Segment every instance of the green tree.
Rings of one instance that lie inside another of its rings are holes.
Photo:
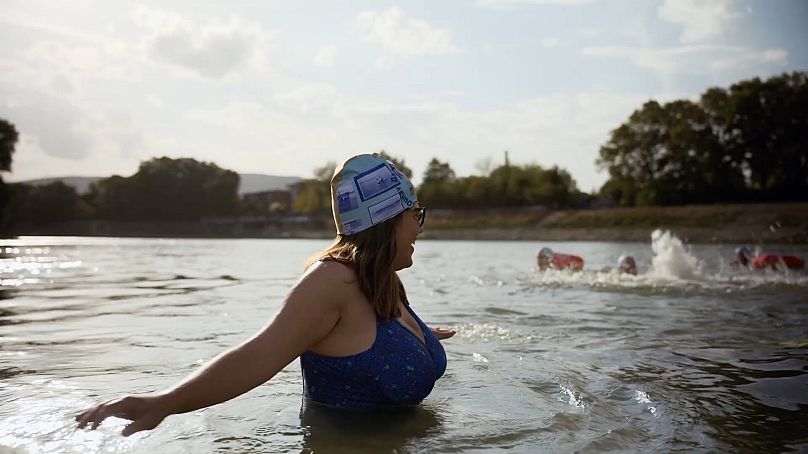
[[[126,178],[114,176],[97,183],[91,187],[89,198],[99,214],[107,219],[168,221],[185,220],[196,220],[204,216],[224,216],[236,214],[239,208],[238,187],[240,178],[236,172],[219,168],[217,165],[188,158],[173,159],[166,157],[161,157],[142,162],[137,172],[133,176]]]
[[[774,77],[764,81],[756,78],[735,83],[727,91],[716,87],[702,94],[701,102],[711,119],[722,145],[733,158],[733,164],[741,167],[748,177],[747,183],[753,199],[772,200],[785,200],[799,198],[808,192],[808,107],[808,73],[798,72]]]
[[[643,107],[632,114],[628,121],[613,131],[608,142],[602,146],[597,164],[609,170],[610,180],[602,189],[601,194],[613,196],[622,205],[674,204],[715,202],[727,198],[742,185],[742,176],[740,168],[732,165],[713,128],[709,116],[699,105],[686,100],[680,100],[661,105],[655,101],[646,102]]]
[[[808,198],[808,116],[805,112],[808,105],[808,72],[779,75],[764,81],[756,78],[735,83],[728,89],[712,88],[703,93],[698,104],[683,99],[662,105],[649,100],[624,123],[612,131],[608,142],[601,147],[597,165],[608,170],[610,178],[601,189],[601,194],[612,198],[622,205],[704,203],[749,200],[803,200]]]
[[[457,199],[454,185],[456,181],[455,173],[447,162],[441,162],[437,158],[433,158],[428,164],[423,177],[421,185],[418,188],[418,198],[426,205],[438,208],[449,208],[457,205]]]
[[[331,209],[331,188],[330,183],[336,167],[336,163],[332,161],[328,161],[324,166],[316,168],[314,171],[315,178],[306,180],[300,183],[300,190],[292,205],[292,211],[304,214],[315,214],[327,212]]]

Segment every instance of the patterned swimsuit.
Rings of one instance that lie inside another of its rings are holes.
[[[397,320],[384,321],[377,316],[375,341],[368,350],[354,355],[340,357],[320,355],[310,351],[304,352],[300,357],[304,383],[304,395],[314,401],[335,406],[358,408],[375,408],[418,404],[430,393],[436,380],[442,376],[446,367],[446,356],[442,345],[411,308],[405,306],[417,323],[424,335],[425,343]]]

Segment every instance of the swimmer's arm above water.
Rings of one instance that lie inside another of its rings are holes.
[[[342,308],[349,298],[346,284],[339,273],[333,272],[334,267],[314,266],[292,290],[286,298],[282,308],[275,318],[250,339],[226,351],[170,389],[157,393],[145,395],[130,395],[95,406],[76,416],[79,428],[89,425],[95,430],[107,417],[114,416],[131,420],[121,433],[126,437],[138,431],[154,429],[168,415],[188,412],[220,403],[240,395],[269,380],[293,360],[330,333],[339,320]]]

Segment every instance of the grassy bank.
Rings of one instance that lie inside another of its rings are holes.
[[[423,238],[457,240],[604,241],[649,241],[653,229],[668,229],[687,242],[720,243],[770,244],[776,243],[808,244],[808,203],[791,204],[767,204],[621,208],[554,211],[540,208],[476,210],[429,210]],[[192,238],[334,238],[333,220],[329,213],[303,218],[299,216],[252,218],[223,218],[199,221],[167,222],[118,222],[98,220],[74,221],[34,228],[30,227],[15,233],[19,235],[53,235]]]
[[[666,229],[691,242],[724,243],[779,243],[808,244],[808,203],[785,204],[747,204],[662,207],[613,208],[592,210],[562,210],[556,211],[534,210],[442,211],[430,212],[428,229],[425,233],[425,238],[446,239],[533,240],[559,241],[574,240],[621,241],[648,241],[653,229]]]

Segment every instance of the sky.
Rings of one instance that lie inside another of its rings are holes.
[[[385,150],[411,167],[417,184],[433,156],[450,164],[458,176],[481,174],[503,163],[506,149],[512,164],[557,165],[569,171],[582,191],[598,189],[609,176],[594,164],[600,147],[614,130],[647,100],[695,99],[707,89],[755,77],[766,78],[786,72],[808,70],[808,0],[548,0],[302,1],[220,2],[206,1],[130,2],[110,0],[65,2],[4,0],[0,5],[0,117],[12,122],[20,132],[11,172],[2,175],[7,182],[58,176],[131,176],[142,161],[159,156],[190,157],[240,172],[308,177],[329,161],[340,162],[354,154]]]

